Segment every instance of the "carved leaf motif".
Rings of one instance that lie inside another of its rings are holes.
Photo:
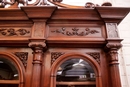
[[[8,28],[10,29],[6,28],[0,28],[0,31],[1,35],[6,36],[13,36],[17,35],[18,36],[22,36],[30,33],[31,32],[25,29],[20,29]]]
[[[58,58],[65,53],[59,52],[52,52],[51,55],[51,64],[53,64],[57,58]]]
[[[89,29],[89,28],[84,29],[84,31],[78,31],[81,29],[75,28],[70,29],[73,31],[70,31],[68,30],[64,27],[63,27],[60,29],[53,30],[50,32],[55,33],[60,33],[64,35],[71,36],[75,36],[73,35],[80,36],[85,36],[91,34],[99,33],[99,31],[93,29]]]
[[[100,53],[96,52],[89,52],[91,53],[86,53],[91,56],[100,64]]]
[[[14,54],[20,59],[26,69],[27,64],[28,54],[28,52],[15,52]]]

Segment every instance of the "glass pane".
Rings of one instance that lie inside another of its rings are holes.
[[[11,61],[5,58],[0,58],[0,80],[15,80],[19,79],[18,72],[14,63]],[[2,87],[3,87],[3,86],[2,85]]]
[[[88,62],[84,61],[85,60],[74,58],[76,59],[70,59],[66,61],[62,64],[61,65],[58,70],[57,73],[57,81],[65,81],[63,82],[67,81],[65,82],[69,81],[70,83],[70,81],[75,82],[75,81],[79,82],[84,81],[91,81],[89,82],[94,81],[95,81],[95,74],[93,69]]]

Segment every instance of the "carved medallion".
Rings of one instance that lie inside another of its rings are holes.
[[[71,28],[62,27],[62,28],[54,30],[51,30],[51,33],[55,33],[69,36],[86,36],[90,34],[94,34],[99,33],[99,31],[95,29],[86,28],[82,29],[84,28],[80,29],[81,28],[74,28],[76,27],[69,29]]]
[[[20,59],[26,69],[27,64],[28,54],[28,52],[15,52],[14,54]]]
[[[20,28],[22,29],[9,28],[0,28],[0,37],[1,35],[4,36],[22,36],[30,34],[30,31],[25,29]]]
[[[96,52],[89,52],[91,53],[86,53],[91,56],[100,64],[100,53]]]
[[[51,55],[51,64],[53,64],[57,58],[58,58],[65,53],[59,52],[52,52]]]

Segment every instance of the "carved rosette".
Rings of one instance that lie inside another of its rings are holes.
[[[100,63],[100,53],[96,52],[89,52],[91,53],[86,53],[95,59],[98,63],[99,65]]]
[[[30,35],[30,31],[26,29],[20,28],[22,29],[9,28],[0,28],[0,36],[25,36]]]
[[[28,52],[15,52],[14,54],[20,59],[26,69],[27,66],[27,62],[28,56]]]
[[[51,52],[51,64],[53,64],[57,58],[58,58],[65,53],[61,52]]]

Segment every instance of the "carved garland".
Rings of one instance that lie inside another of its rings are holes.
[[[78,36],[85,36],[91,34],[99,33],[100,32],[96,30],[92,30],[88,28],[87,28],[83,31],[79,32],[79,29],[78,28],[74,28],[70,29],[73,31],[69,31],[64,27],[60,28],[62,29],[57,29],[50,32],[55,33],[60,33],[64,35],[71,36],[77,35]]]
[[[18,30],[11,28],[8,29],[4,28],[0,28],[0,31],[1,35],[6,36],[15,36],[13,35],[22,36],[30,33],[31,32],[25,29],[18,29]]]
[[[14,54],[20,59],[26,69],[27,64],[28,54],[28,52],[15,52]]]

